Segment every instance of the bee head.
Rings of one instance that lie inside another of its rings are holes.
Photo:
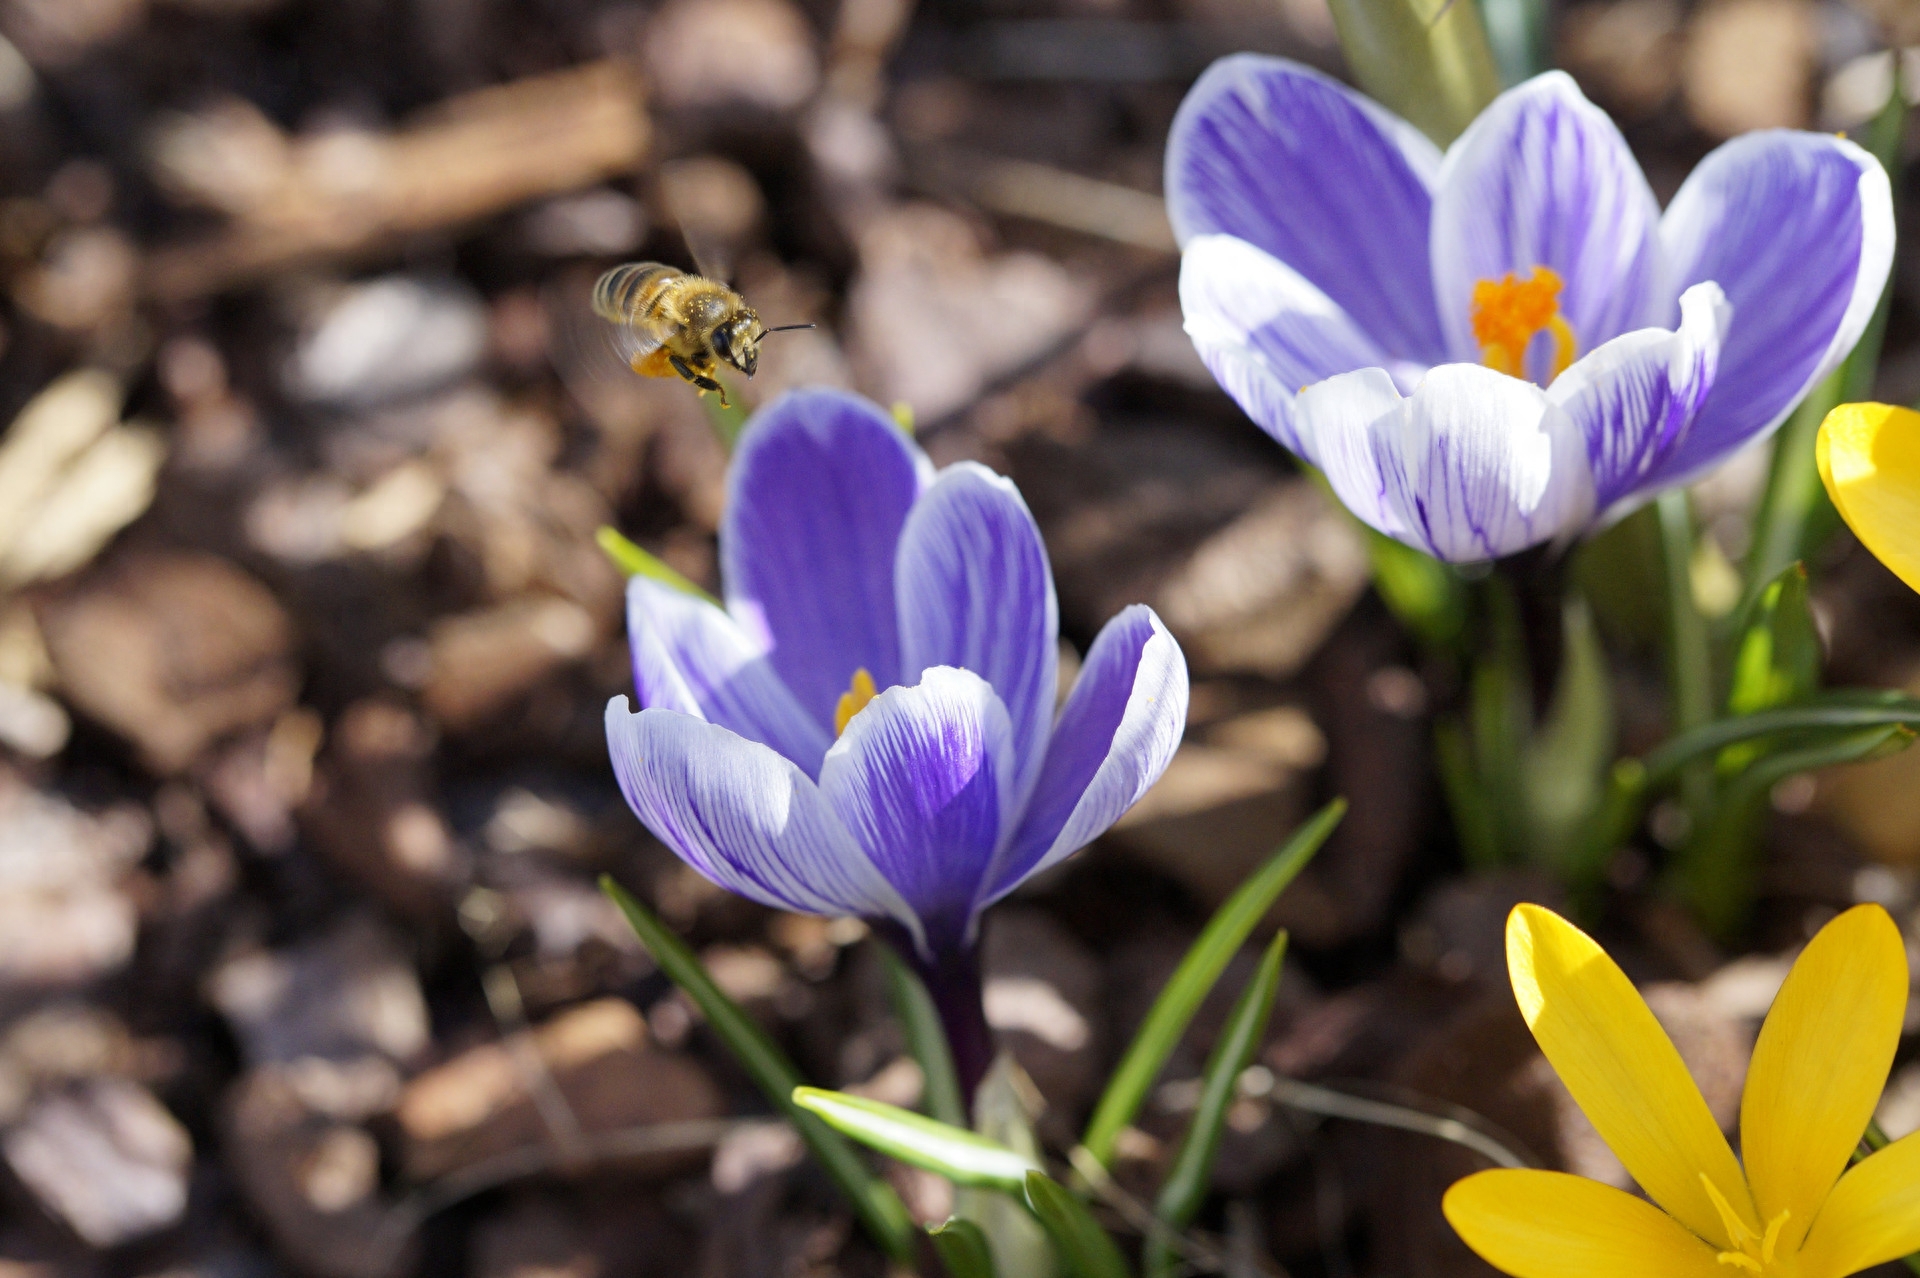
[[[757,368],[758,348],[763,329],[758,317],[750,310],[743,309],[736,317],[713,331],[713,343],[717,356],[749,377],[753,376]]]

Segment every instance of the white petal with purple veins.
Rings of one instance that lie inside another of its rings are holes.
[[[1895,233],[1890,184],[1877,160],[1850,142],[1822,134],[1778,130],[1747,134],[1716,149],[1691,173],[1665,214],[1660,232],[1680,286],[1711,280],[1721,287],[1733,309],[1714,387],[1689,437],[1656,477],[1661,484],[1683,482],[1781,423],[1797,402],[1853,349],[1877,306],[1891,267]]]
[[[1109,829],[1164,772],[1182,738],[1188,707],[1188,670],[1177,642],[1150,607],[1135,604],[1112,618],[1095,639],[1053,733],[1042,774],[1018,828],[993,872],[984,881],[976,912],[1013,890],[1020,882],[1067,857]]]
[[[819,788],[787,760],[766,747],[676,710],[651,709],[631,714],[625,697],[613,697],[606,710],[606,729],[613,768],[628,803],[647,827],[690,865],[719,886],[772,907],[812,913],[894,918],[919,939],[920,921],[835,814]]]
[[[1179,286],[1186,331],[1217,380],[1256,423],[1297,454],[1307,455],[1293,420],[1293,400],[1302,387],[1357,367],[1386,366],[1389,358],[1330,298],[1284,263],[1250,243],[1227,235],[1206,235],[1191,239],[1183,253]]]
[[[1473,291],[1478,281],[1527,276],[1539,265],[1552,269],[1562,278],[1561,311],[1583,349],[1591,349],[1625,332],[1670,321],[1658,238],[1659,208],[1640,168],[1610,117],[1586,100],[1570,77],[1558,71],[1540,75],[1500,95],[1449,149],[1435,199],[1431,243],[1434,288],[1452,359],[1476,363],[1483,355],[1472,333]],[[1548,355],[1543,342],[1528,370],[1535,381],[1546,381]]]
[[[894,575],[898,540],[909,511],[932,474],[922,451],[872,402],[841,391],[813,389],[790,392],[754,417],[733,455],[720,545],[729,609],[745,624],[764,632],[768,660],[825,733],[832,730],[835,709],[856,668],[866,668],[881,688],[901,679]]]
[[[1731,312],[1718,286],[1709,282],[1691,287],[1681,301],[1682,323],[1677,331],[1649,329],[1623,335],[1577,361],[1548,389],[1548,397],[1566,411],[1585,440],[1600,512],[1634,497],[1681,446],[1715,382],[1716,366]]]
[[[727,613],[709,601],[637,575],[627,586],[629,634],[637,696],[642,707],[671,709],[721,725],[746,738],[772,747],[813,776],[832,736],[803,710],[768,662],[762,648]]]
[[[1448,562],[1496,559],[1581,528],[1593,511],[1594,492],[1584,444],[1570,418],[1536,386],[1476,365],[1443,365],[1432,370],[1412,395],[1389,407],[1390,380],[1380,370],[1367,370],[1309,388],[1299,399],[1303,433],[1312,433],[1316,447],[1338,453],[1347,472],[1342,478],[1329,465],[1328,478],[1358,516],[1382,531]],[[1350,499],[1342,484],[1362,498],[1368,483],[1379,485],[1375,504]]]
[[[1284,263],[1328,297],[1393,358],[1427,364],[1444,357],[1443,333],[1435,309],[1426,245],[1438,151],[1418,130],[1325,74],[1283,59],[1241,53],[1217,61],[1195,82],[1175,117],[1166,146],[1165,187],[1170,220],[1183,247],[1199,236],[1220,233],[1246,240]]]
[[[913,510],[900,539],[897,573],[903,680],[912,683],[926,667],[957,666],[986,679],[1005,706],[1012,729],[1013,771],[1005,774],[1017,801],[1023,801],[1043,758],[1056,700],[1058,612],[1045,543],[1013,482],[976,463],[962,462],[944,469]]]
[[[1007,711],[992,687],[971,671],[938,666],[924,671],[918,686],[887,689],[853,717],[823,763],[820,790],[873,863],[918,914],[936,951],[964,940],[978,891],[1017,810],[1011,788],[1014,746]]]

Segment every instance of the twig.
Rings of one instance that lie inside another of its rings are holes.
[[[1275,1075],[1271,1095],[1277,1103],[1323,1116],[1353,1120],[1415,1132],[1455,1143],[1477,1152],[1502,1168],[1524,1168],[1536,1165],[1473,1124],[1485,1122],[1477,1116],[1440,1116],[1414,1107],[1373,1100]]]

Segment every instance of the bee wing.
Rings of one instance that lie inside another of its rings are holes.
[[[617,391],[634,381],[633,362],[660,344],[646,332],[607,320],[595,312],[592,302],[594,275],[573,271],[548,286],[545,299],[551,327],[550,357],[558,374],[575,396],[585,401],[610,388]]]
[[[726,239],[709,228],[709,219],[702,214],[696,192],[681,177],[690,168],[686,161],[670,163],[663,170],[658,190],[667,217],[679,230],[699,276],[722,283],[729,283],[732,264],[732,254]]]

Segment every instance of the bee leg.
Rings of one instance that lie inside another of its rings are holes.
[[[731,407],[724,387],[714,379],[698,372],[677,355],[673,355],[668,358],[670,363],[683,379],[694,385],[704,393],[710,391],[718,394],[722,408]]]

